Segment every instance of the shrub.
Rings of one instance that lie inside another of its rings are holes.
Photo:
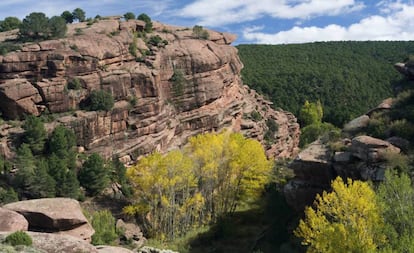
[[[321,123],[317,124],[312,124],[302,128],[302,133],[300,137],[300,147],[303,147],[312,142],[316,140],[321,136],[325,134],[329,134],[332,131],[336,131],[336,127],[329,123]]]
[[[100,111],[100,110],[107,111],[111,110],[114,105],[114,99],[111,93],[107,92],[103,90],[98,90],[100,91],[92,91],[89,97],[89,109],[95,111],[95,110]]]
[[[390,129],[391,135],[398,136],[404,138],[408,140],[412,140],[414,137],[414,125],[406,120],[407,119],[400,119],[402,120],[397,120],[393,121],[390,125]]]
[[[267,121],[266,119],[266,124],[268,128],[268,129],[265,133],[264,138],[265,140],[268,144],[274,141],[275,139],[274,135],[278,130],[278,126],[274,119],[268,119]]]
[[[135,19],[135,14],[131,12],[128,12],[124,14],[124,19],[128,21],[129,20]]]
[[[144,13],[140,14],[137,18],[137,19],[145,22],[146,23],[145,28],[144,27],[145,32],[150,33],[152,32],[152,29],[153,25],[151,19],[147,14]]]
[[[96,245],[109,244],[113,244],[113,240],[117,239],[117,234],[115,228],[115,220],[110,211],[106,210],[102,210],[104,211],[99,211],[94,213],[92,219],[92,225],[95,231],[95,233],[92,237],[92,244]]]
[[[158,35],[154,36],[151,36],[148,42],[150,45],[157,46],[162,42],[162,38]]]
[[[0,187],[0,204],[5,204],[14,202],[18,201],[18,197],[16,192],[11,188],[7,189],[7,190]]]
[[[73,78],[75,79],[70,80],[67,85],[67,87],[68,89],[77,90],[81,89],[82,86],[80,80],[77,78]]]
[[[15,44],[16,43],[5,42],[1,42],[0,45],[0,54],[2,55],[6,55],[7,53],[21,49],[21,47],[20,46]]]
[[[170,80],[173,84],[172,90],[174,96],[179,96],[183,95],[184,91],[184,87],[186,82],[186,80],[184,76],[183,70],[179,69],[174,69],[174,71],[172,77],[171,76]]]
[[[32,244],[33,243],[31,238],[26,232],[22,231],[17,231],[13,233],[8,235],[5,239],[5,243],[15,246],[20,245],[31,246]]]
[[[251,117],[253,121],[257,122],[261,120],[262,120],[262,118],[261,114],[256,111],[254,111],[251,113]]]
[[[388,168],[393,169],[399,170],[401,172],[408,172],[409,166],[409,157],[400,153],[386,152],[388,153],[385,153],[386,164]]]
[[[0,21],[0,32],[3,32],[13,30],[19,28],[19,27],[22,22],[16,17],[7,17],[2,21]]]
[[[83,30],[80,28],[76,28],[75,31],[75,35],[82,35],[83,34]]]
[[[193,35],[195,38],[202,39],[207,39],[209,38],[209,34],[207,30],[204,30],[202,26],[196,25],[193,28]]]

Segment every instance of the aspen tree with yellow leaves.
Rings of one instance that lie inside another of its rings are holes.
[[[223,214],[235,211],[238,204],[252,200],[260,194],[268,180],[273,165],[267,159],[263,148],[260,143],[254,140],[244,138],[241,134],[231,133],[226,131],[218,134],[210,133],[203,134],[190,138],[187,146],[182,150],[174,150],[165,155],[155,153],[140,160],[137,165],[129,168],[127,174],[134,187],[134,203],[124,208],[125,213],[134,215],[138,214],[147,222],[148,230],[157,231],[159,239],[172,239],[185,233],[191,229],[215,220]]]
[[[384,221],[381,215],[381,210],[376,197],[375,193],[368,183],[360,181],[353,181],[349,178],[346,183],[339,177],[332,182],[332,192],[328,193],[324,191],[322,195],[317,195],[313,208],[308,206],[305,212],[305,218],[300,221],[298,228],[294,231],[295,235],[303,239],[302,244],[308,246],[307,252],[311,253],[315,252],[334,253],[363,252],[366,253],[375,252],[386,243],[386,238],[383,233],[384,229]]]

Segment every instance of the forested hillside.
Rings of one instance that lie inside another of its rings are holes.
[[[244,83],[261,93],[267,95],[273,102],[275,107],[280,107],[297,115],[305,100],[314,101],[320,100],[324,109],[324,121],[330,122],[338,126],[377,105],[382,100],[392,95],[392,85],[401,80],[400,76],[393,68],[393,64],[414,53],[414,42],[396,42],[332,42],[280,45],[238,45],[239,54],[244,65],[242,76]]]

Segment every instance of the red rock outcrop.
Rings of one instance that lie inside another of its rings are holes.
[[[9,231],[13,232],[18,231],[27,231],[29,225],[26,219],[20,214],[16,212],[2,208],[0,208],[0,231]]]
[[[19,213],[25,217],[29,224],[29,230],[54,233],[68,235],[88,241],[90,241],[92,236],[95,232],[82,212],[81,208],[77,200],[66,198],[45,198],[43,199],[37,199],[15,202],[4,205],[3,208]]]
[[[311,205],[315,198],[316,194],[320,194],[325,190],[329,190],[331,182],[338,176],[345,178],[351,178],[355,180],[359,180],[376,182],[384,180],[384,175],[387,168],[386,161],[386,156],[401,153],[399,148],[386,141],[368,136],[363,135],[352,138],[352,140],[342,140],[347,150],[335,152],[329,149],[328,145],[319,140],[312,143],[297,156],[290,166],[294,171],[296,177],[288,183],[284,188],[284,194],[289,205],[297,211],[303,211],[305,207]]]
[[[154,32],[145,35],[141,32],[144,26],[142,21],[122,21],[114,19],[100,21],[90,26],[82,23],[72,25],[69,29],[67,38],[25,44],[20,51],[0,56],[0,104],[3,116],[14,119],[26,114],[40,115],[45,110],[51,113],[67,113],[56,121],[74,129],[78,138],[78,145],[84,147],[89,152],[99,152],[107,157],[117,155],[125,161],[131,160],[155,150],[166,151],[184,144],[187,137],[207,131],[218,131],[224,128],[230,128],[242,132],[248,137],[256,138],[266,144],[268,155],[274,157],[290,157],[296,153],[299,139],[299,126],[291,113],[271,109],[270,103],[241,83],[240,72],[243,67],[235,48],[230,45],[235,38],[232,34],[209,31],[209,39],[201,40],[194,37],[191,29],[154,23]],[[80,110],[80,106],[93,90],[104,90],[111,93],[115,100],[115,107],[109,112],[89,112]],[[277,127],[269,132],[269,120],[273,120]],[[79,85],[79,89],[70,89],[68,84],[75,82]],[[179,74],[183,79],[174,83],[173,76]],[[260,117],[250,117],[254,114]]]

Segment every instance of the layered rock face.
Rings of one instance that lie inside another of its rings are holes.
[[[237,54],[237,49],[229,45],[236,38],[229,34],[209,31],[209,40],[201,40],[194,37],[191,29],[154,23],[154,32],[144,35],[143,30],[144,24],[140,21],[101,20],[91,26],[81,23],[70,26],[67,38],[24,45],[21,51],[0,56],[0,107],[4,116],[11,119],[21,118],[23,114],[59,113],[56,121],[50,124],[49,130],[58,124],[63,124],[73,129],[78,137],[78,145],[91,152],[98,152],[107,157],[117,155],[125,162],[136,159],[140,156],[156,150],[163,152],[184,144],[188,137],[207,131],[218,131],[225,128],[241,131],[248,137],[256,138],[265,143],[264,137],[267,132],[267,152],[270,157],[289,157],[295,154],[299,138],[299,127],[294,116],[288,112],[272,110],[267,101],[242,84],[240,77],[241,63]],[[110,111],[88,111],[80,110],[80,104],[84,103],[93,90],[104,90],[112,94],[115,100],[115,107]],[[269,132],[268,120],[274,121],[277,125],[277,129]],[[73,88],[73,82],[81,87]]]

